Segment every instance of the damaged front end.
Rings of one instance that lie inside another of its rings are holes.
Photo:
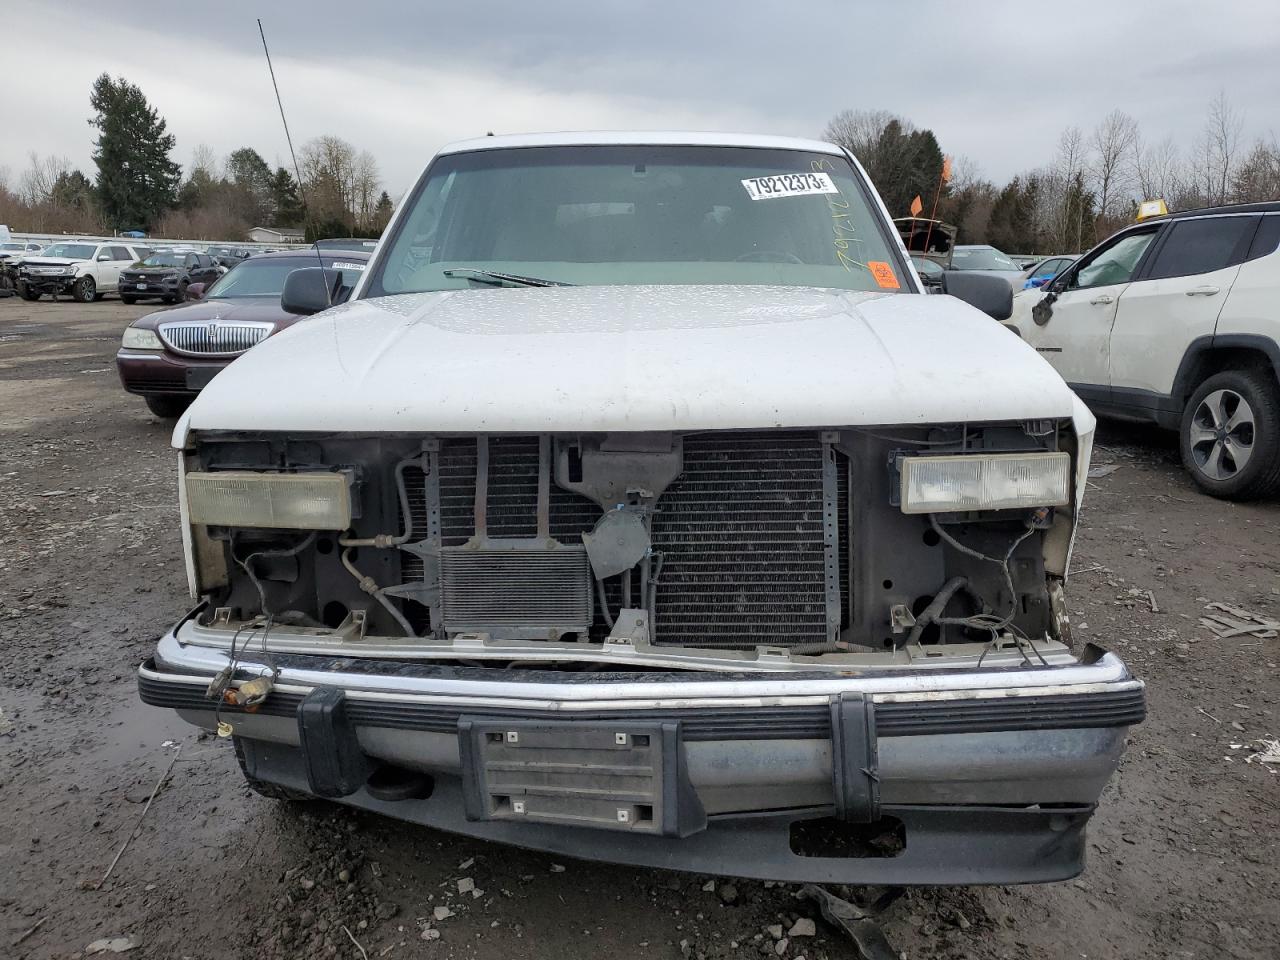
[[[140,676],[143,698],[235,737],[247,775],[450,830],[613,860],[780,879],[946,883],[1039,881],[1073,875],[1081,865],[1084,824],[1143,708],[1142,687],[1111,653],[1073,650],[1062,592],[1093,424],[1079,421],[590,434],[374,436],[201,433],[182,455],[184,524],[192,589],[204,606],[167,636]]]
[[[977,426],[575,435],[291,438],[208,434],[183,458],[195,591],[210,600],[205,623],[232,629],[270,617],[273,650],[314,653],[356,635],[365,651],[387,644],[413,659],[602,663],[619,659],[655,667],[711,669],[955,661],[969,655],[1002,658],[1070,657],[1057,586],[1064,574],[1073,524],[1077,440],[1069,425],[1042,422]]]

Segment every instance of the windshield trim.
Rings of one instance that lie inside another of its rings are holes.
[[[641,141],[576,143],[572,142],[502,146],[481,140],[473,147],[462,149],[445,149],[435,155],[420,175],[411,190],[397,206],[349,299],[353,300],[401,295],[381,288],[381,279],[385,262],[397,245],[407,220],[419,201],[435,169],[444,161],[451,161],[460,156],[498,151],[537,151],[580,147],[584,149],[618,146],[686,147],[711,149],[754,150],[770,152],[788,151],[804,154],[820,154],[842,160],[849,165],[852,181],[871,214],[900,281],[902,294],[926,294],[925,289],[905,253],[901,240],[881,199],[872,189],[866,171],[847,150],[827,143],[824,150],[810,149],[793,143],[785,146],[764,142],[744,144],[720,142],[710,143],[649,142]]]

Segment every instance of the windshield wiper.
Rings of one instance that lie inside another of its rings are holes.
[[[488,283],[496,285],[507,284],[536,287],[569,286],[574,284],[472,267],[449,268],[442,271],[445,276],[452,277],[462,277],[482,283]]]

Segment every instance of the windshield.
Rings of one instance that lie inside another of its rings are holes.
[[[953,252],[953,269],[962,270],[1021,271],[1019,267],[1005,254],[993,247],[978,247],[964,248],[958,247]]]
[[[248,259],[238,264],[210,286],[206,293],[207,299],[230,299],[246,297],[262,297],[277,298],[281,295],[287,276],[295,270],[319,266],[316,256],[309,257]],[[330,257],[324,260],[323,265],[327,271],[337,269],[342,273],[342,286],[352,287],[359,278],[365,264],[352,262],[336,261]],[[334,278],[330,272],[328,279],[331,286]]]
[[[185,254],[167,252],[154,253],[140,262],[140,265],[146,267],[180,267],[185,266]]]
[[[791,150],[642,145],[546,147],[484,150],[438,157],[407,203],[407,211],[365,291],[365,296],[475,287],[474,271],[487,270],[569,284],[781,284],[887,292],[901,289],[900,274],[905,268],[854,169],[842,157]]]
[[[93,257],[96,248],[92,245],[86,244],[55,243],[42,250],[42,256],[77,259],[89,259]]]

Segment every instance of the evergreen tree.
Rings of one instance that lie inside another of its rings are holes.
[[[59,173],[49,196],[55,206],[83,210],[90,208],[94,198],[93,185],[80,170]]]
[[[273,192],[273,173],[263,158],[252,147],[243,147],[229,154],[226,165],[227,176],[237,195],[237,204],[243,217],[249,222],[264,223],[274,215]]]
[[[380,231],[385,228],[394,211],[394,205],[388,193],[384,190],[381,194],[376,204],[374,213],[375,219],[374,226]]]
[[[149,104],[140,89],[123,78],[115,81],[105,72],[93,83],[90,104],[96,115],[88,122],[100,132],[92,156],[97,167],[96,190],[104,219],[115,229],[149,229],[167,209],[173,206],[180,177],[180,167],[169,158],[175,142],[173,135],[166,133],[166,123]]]
[[[273,227],[298,227],[302,223],[303,213],[296,182],[291,174],[283,167],[279,167],[272,178],[271,189],[272,207],[274,215]]]

